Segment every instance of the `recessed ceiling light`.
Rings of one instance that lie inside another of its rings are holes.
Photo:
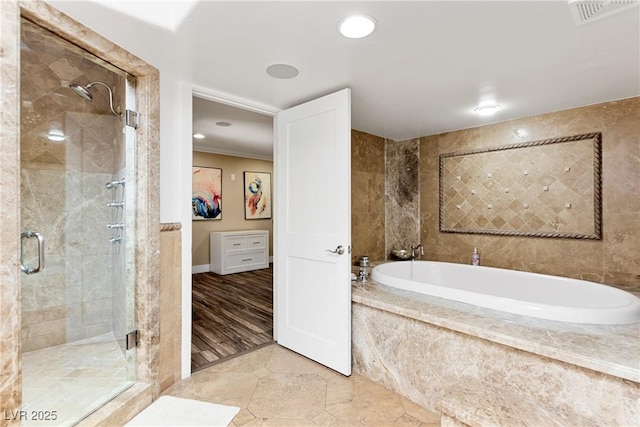
[[[483,105],[476,107],[473,111],[478,114],[482,116],[487,116],[495,114],[501,107],[500,105],[496,104],[486,104],[488,105]]]
[[[200,133],[195,133],[197,134],[193,134],[193,138],[198,139],[204,139],[205,137],[206,136]]]
[[[295,77],[299,74],[299,70],[295,67],[287,64],[274,64],[267,67],[266,72],[271,76],[275,78],[282,79],[290,79]]]
[[[219,121],[215,123],[217,126],[224,127],[228,127],[232,125],[230,122],[223,121]]]
[[[64,141],[66,137],[62,131],[58,130],[51,130],[47,135],[47,139],[48,139],[53,142],[60,142]]]
[[[348,38],[362,38],[368,36],[376,29],[377,23],[375,19],[369,16],[363,15],[353,15],[340,21],[338,25],[339,32],[344,36]]]

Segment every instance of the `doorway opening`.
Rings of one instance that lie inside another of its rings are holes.
[[[273,117],[195,96],[193,102],[192,219],[192,296],[191,373],[269,344],[273,342],[273,271],[272,266],[273,242]],[[215,235],[218,243],[213,244]]]

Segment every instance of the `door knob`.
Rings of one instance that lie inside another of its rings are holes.
[[[340,255],[344,254],[345,251],[343,246],[342,245],[338,245],[335,250],[327,250],[325,251]]]

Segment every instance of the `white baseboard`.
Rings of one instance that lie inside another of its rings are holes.
[[[192,266],[192,274],[202,273],[211,271],[210,266],[210,264],[203,264],[205,265],[200,265]]]
[[[192,266],[192,274],[196,274],[200,273],[209,272],[211,271],[210,266],[210,264],[203,264],[205,265],[200,265]],[[273,263],[273,256],[269,256],[269,263]]]

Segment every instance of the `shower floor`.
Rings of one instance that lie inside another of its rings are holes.
[[[92,338],[26,353],[22,355],[23,401],[23,426],[68,426],[74,424],[134,383],[128,379],[125,355],[113,335],[110,333]]]

